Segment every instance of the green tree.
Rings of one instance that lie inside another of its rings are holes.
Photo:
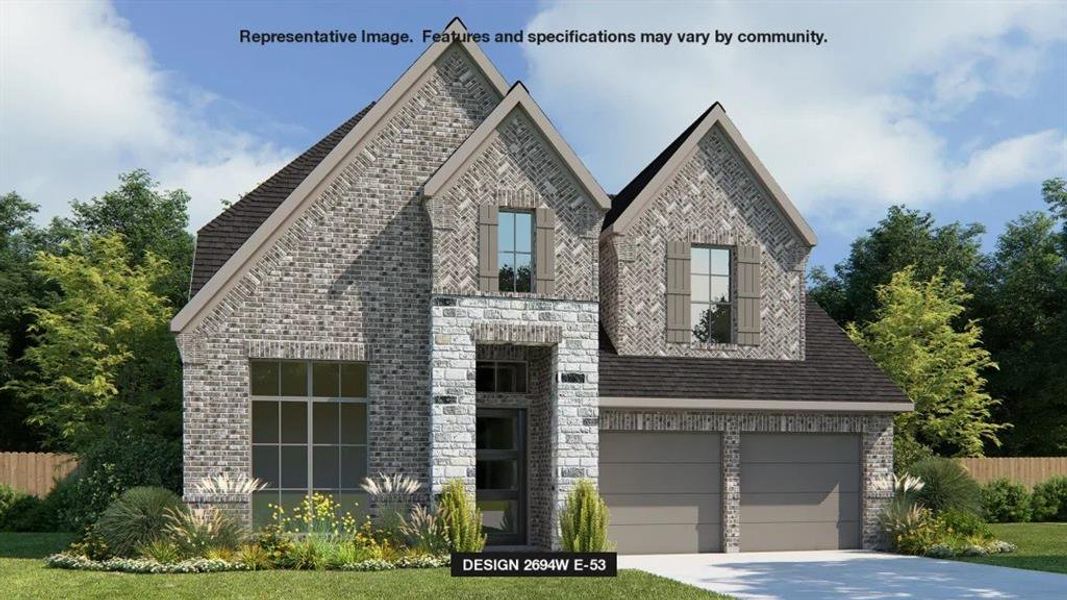
[[[1067,195],[1062,178],[1045,181],[1042,191],[1051,213],[1030,212],[1009,223],[998,239],[987,276],[976,292],[976,314],[982,318],[986,345],[1002,368],[990,374],[990,390],[1005,401],[995,412],[998,418],[1015,426],[1005,434],[1003,452],[1010,455],[1057,455],[1067,451],[1067,351],[1067,232]]]
[[[29,410],[24,400],[11,390],[4,389],[4,385],[24,372],[24,366],[18,361],[29,342],[26,331],[33,319],[25,310],[33,302],[47,302],[49,293],[42,279],[34,271],[31,264],[34,254],[42,239],[42,233],[34,226],[33,216],[39,208],[13,192],[0,197],[0,415],[0,450],[32,451],[38,448],[40,441],[33,431],[24,425]]]
[[[872,320],[860,326],[851,323],[847,328],[848,335],[900,386],[915,405],[915,411],[898,415],[895,420],[895,448],[899,451],[898,466],[904,465],[928,452],[952,456],[981,456],[985,443],[998,444],[998,432],[1006,426],[991,421],[991,410],[997,402],[984,390],[986,381],[982,373],[997,366],[981,344],[981,328],[973,319],[958,327],[953,325],[965,310],[964,304],[971,298],[960,281],[946,279],[941,269],[927,280],[918,280],[915,268],[909,266],[893,275],[889,283],[876,288],[877,305]]]
[[[148,250],[138,266],[131,266],[131,258],[120,235],[115,234],[68,242],[63,255],[40,252],[32,264],[42,276],[57,286],[61,294],[52,304],[28,309],[35,320],[29,329],[33,344],[25,353],[25,360],[33,369],[11,385],[30,402],[30,422],[42,429],[49,447],[83,453],[107,437],[143,433],[178,440],[180,428],[180,366],[176,347],[166,327],[173,311],[168,301],[155,292],[161,278],[169,274],[167,263]]]
[[[822,268],[813,269],[810,275],[812,297],[839,323],[865,322],[871,319],[878,306],[876,287],[889,283],[893,274],[913,265],[917,279],[928,279],[942,269],[947,278],[969,284],[983,273],[984,263],[980,245],[984,227],[978,224],[963,225],[958,222],[936,227],[933,215],[892,205],[884,219],[852,243],[849,256],[835,266],[833,277]]]
[[[142,264],[149,253],[165,260],[169,266],[154,288],[169,300],[173,306],[181,307],[187,300],[194,241],[187,229],[189,195],[181,190],[161,191],[158,183],[143,168],[119,175],[120,187],[86,202],[74,200],[71,205],[73,216],[64,222],[55,223],[54,227],[61,230],[66,227],[78,234],[105,235],[117,233],[123,236],[133,264]]]

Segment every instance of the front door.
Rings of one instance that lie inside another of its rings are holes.
[[[522,545],[526,543],[526,526],[525,506],[526,502],[525,469],[525,411],[518,409],[478,409],[476,416],[476,500],[483,517],[483,524],[488,544]]]

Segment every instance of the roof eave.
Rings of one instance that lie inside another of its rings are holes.
[[[372,133],[422,76],[452,44],[459,44],[478,66],[488,81],[503,98],[508,92],[507,82],[499,71],[475,43],[468,41],[443,41],[432,44],[419,57],[390,87],[367,114],[328,154],[222,266],[211,277],[170,322],[170,330],[177,334],[195,325],[206,311],[217,304],[257,255],[279,237],[301,212],[306,199],[311,196],[338,166],[342,159]],[[443,32],[460,34],[468,31],[459,18],[453,18]]]

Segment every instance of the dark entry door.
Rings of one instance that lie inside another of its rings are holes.
[[[483,516],[483,524],[489,544],[521,545],[526,543],[525,432],[525,411],[517,409],[478,409],[476,418],[476,499]]]

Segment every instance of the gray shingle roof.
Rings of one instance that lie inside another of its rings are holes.
[[[910,401],[902,391],[841,329],[813,300],[808,298],[806,308],[806,359],[801,361],[716,359],[649,356],[618,356],[606,335],[602,333],[599,363],[599,392],[602,397],[678,398],[731,400],[840,401],[897,403]]]
[[[372,102],[329,134],[204,226],[198,231],[190,287],[190,297],[194,296],[256,230],[366,114],[374,106]]]

